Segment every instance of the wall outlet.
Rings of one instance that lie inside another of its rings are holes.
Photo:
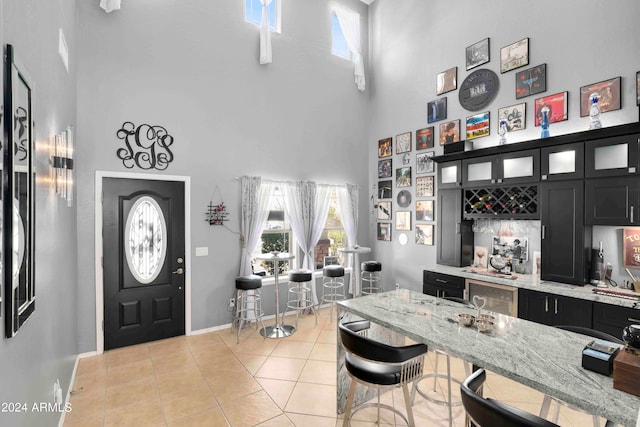
[[[233,309],[235,305],[235,298],[230,298],[229,303],[229,309]]]
[[[57,379],[53,386],[53,390],[54,402],[57,405],[62,405],[63,401],[62,389],[59,382],[59,379]]]

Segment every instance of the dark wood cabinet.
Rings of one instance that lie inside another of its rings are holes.
[[[462,184],[462,161],[453,161],[451,162],[439,163],[438,166],[437,180],[438,184],[438,190],[443,189],[448,189],[461,188]]]
[[[640,136],[636,133],[618,136],[590,141],[585,144],[585,177],[589,178],[619,176],[623,176],[631,174],[637,174],[639,165],[638,146],[640,143]]]
[[[593,302],[593,329],[601,331],[622,339],[622,332],[625,327],[630,324],[640,324],[640,307],[635,309],[603,303]]]
[[[577,179],[582,179],[584,176],[584,142],[542,148],[540,154],[540,171],[541,181],[551,181]]]
[[[423,293],[426,294],[442,298],[447,297],[452,297],[463,298],[465,285],[465,281],[462,277],[450,275],[424,270],[423,273]]]
[[[640,186],[639,177],[625,177],[593,179],[589,179],[585,180],[585,222],[589,225],[635,225],[640,224],[638,217]]]
[[[551,326],[567,325],[572,326],[579,326],[588,328],[592,327],[593,304],[591,301],[524,289],[519,289],[518,296],[518,317],[539,323]]]
[[[462,194],[460,189],[456,190],[439,190],[437,194],[437,201],[436,205],[438,222],[437,227],[437,263],[439,264],[459,267],[471,265],[473,257],[474,234],[472,230],[472,221],[462,220]]]
[[[584,207],[583,184],[582,180],[545,182],[540,185],[541,237],[541,279],[579,285],[584,285],[587,281],[587,262],[591,245],[591,227],[584,227],[583,211]]]

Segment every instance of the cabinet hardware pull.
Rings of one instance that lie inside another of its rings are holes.
[[[448,283],[448,281],[440,279],[436,279],[436,281],[442,283],[446,283],[444,284]]]
[[[460,223],[456,223],[456,234],[460,234],[461,230],[460,232]]]
[[[630,206],[630,222],[633,223],[634,221],[634,206]]]
[[[541,238],[544,239],[545,239],[546,230],[546,226],[544,225],[542,225],[542,231],[541,235],[542,234]]]
[[[554,314],[557,315],[558,313],[558,302],[557,298],[555,298],[554,305]]]
[[[549,307],[548,300],[548,296],[545,296],[545,312],[548,312]]]

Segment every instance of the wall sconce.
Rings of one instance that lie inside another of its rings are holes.
[[[54,140],[51,149],[51,165],[52,181],[54,185],[56,194],[66,200],[68,206],[72,206],[73,198],[73,135],[72,128],[70,125],[66,130],[53,137]]]

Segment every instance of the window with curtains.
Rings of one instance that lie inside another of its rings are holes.
[[[344,34],[340,25],[335,11],[332,11],[331,16],[331,23],[332,45],[332,54],[339,57],[349,60],[353,58],[350,50],[348,47]]]
[[[245,0],[245,21],[250,22],[259,26],[261,24],[262,16],[262,5],[260,0]],[[272,32],[281,33],[281,0],[272,0],[267,9],[269,20],[270,28]]]
[[[297,247],[289,221],[285,214],[284,205],[284,195],[279,187],[275,187],[270,199],[269,214],[263,230],[260,243],[256,249],[254,257],[261,253],[267,253],[272,251],[289,252],[295,251]],[[322,270],[325,256],[337,256],[339,264],[343,264],[342,255],[337,249],[346,245],[346,235],[341,222],[337,195],[334,189],[330,196],[330,204],[323,232],[314,250],[314,258],[315,270]],[[267,262],[253,261],[252,265],[254,273],[268,277],[273,275],[273,263]],[[286,274],[294,263],[281,263],[279,274]]]

